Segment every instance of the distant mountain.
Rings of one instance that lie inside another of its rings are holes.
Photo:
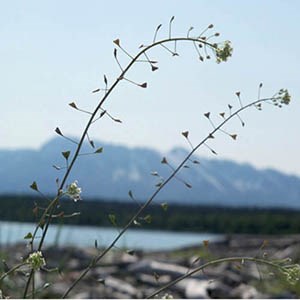
[[[232,206],[283,207],[300,208],[300,177],[290,176],[274,170],[258,170],[248,164],[239,164],[233,161],[208,159],[194,156],[192,160],[198,160],[200,164],[189,163],[187,167],[181,170],[177,176],[193,187],[188,189],[181,181],[176,179],[170,182],[159,195],[158,200],[163,201],[191,204],[204,204]],[[188,152],[181,148],[174,149],[168,153],[162,154],[154,150],[145,148],[128,148],[123,146],[94,142],[99,147],[103,147],[103,153],[95,155],[85,155],[81,156],[74,168],[69,181],[77,180],[83,191],[82,195],[84,199],[93,198],[112,200],[130,200],[127,191],[131,190],[136,198],[144,200],[155,191],[155,184],[159,182],[159,177],[151,175],[151,172],[156,172],[165,179],[172,170],[166,165],[160,163],[164,155],[172,166],[176,166]],[[28,187],[34,180],[38,183],[39,189],[46,194],[53,194],[56,188],[56,179],[61,177],[64,170],[59,171],[52,167],[54,165],[63,167],[65,162],[61,152],[68,150],[74,151],[74,145],[62,138],[54,138],[47,143],[39,150],[0,150],[0,194],[28,194],[34,192]],[[83,148],[82,153],[94,150],[86,143]]]

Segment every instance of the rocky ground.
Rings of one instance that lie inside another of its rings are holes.
[[[249,256],[274,260],[282,259],[290,257],[294,262],[300,262],[300,236],[259,236],[233,235],[220,242],[210,243],[205,242],[201,245],[167,252],[134,252],[117,249],[111,252],[91,270],[69,295],[70,298],[144,298],[150,295],[160,287],[181,276],[196,267],[213,259],[236,256]],[[187,278],[159,294],[159,299],[167,293],[175,298],[298,298],[300,294],[300,284],[291,285],[272,269],[249,262],[232,262],[210,267],[196,274],[192,278]],[[60,298],[63,293],[90,262],[97,249],[87,249],[68,247],[51,247],[44,250],[48,271],[44,270],[36,273],[35,282],[38,298]],[[26,279],[26,269],[8,277],[0,286],[3,297],[18,298],[22,297],[20,291]],[[1,257],[4,261],[1,272],[20,261],[20,257],[27,257],[28,249],[23,245],[15,245],[0,249]],[[59,271],[48,272],[55,267],[59,267]]]

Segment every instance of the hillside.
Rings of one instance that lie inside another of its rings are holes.
[[[288,175],[275,170],[259,170],[248,164],[239,164],[233,161],[202,158],[196,156],[192,158],[198,160],[200,164],[189,164],[190,168],[184,168],[178,176],[193,186],[187,189],[181,182],[175,180],[168,185],[157,198],[163,201],[190,204],[203,204],[229,206],[273,207],[300,208],[300,178]],[[171,171],[167,166],[160,163],[164,155],[172,166],[176,166],[187,153],[184,149],[178,148],[163,154],[148,148],[128,148],[124,146],[107,144],[95,140],[95,145],[103,147],[103,154],[81,156],[73,171],[69,182],[77,179],[83,191],[82,195],[84,199],[95,198],[122,200],[129,200],[128,191],[132,190],[136,198],[143,200],[147,198],[155,189],[158,178],[150,173],[156,171],[165,178]],[[0,194],[30,194],[29,185],[35,180],[43,194],[53,194],[56,187],[55,179],[62,176],[63,170],[58,171],[51,166],[64,166],[64,159],[60,152],[73,149],[73,144],[61,138],[55,138],[46,143],[40,150],[0,150]],[[83,153],[93,151],[89,145],[84,145]]]

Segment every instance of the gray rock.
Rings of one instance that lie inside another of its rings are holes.
[[[207,290],[210,284],[208,280],[202,280],[190,278],[183,280],[177,284],[176,285],[176,289],[182,289],[184,293],[185,298],[194,299],[207,299],[209,296],[207,292]]]
[[[242,283],[242,278],[241,274],[238,274],[234,272],[227,270],[225,272],[221,274],[221,276],[220,280],[225,284],[231,287],[235,287]]]
[[[173,278],[176,278],[183,275],[187,273],[189,269],[185,267],[173,264],[172,264],[161,262],[150,260],[143,260],[141,261],[133,264],[128,267],[128,271],[130,272],[137,273],[154,274],[155,273],[160,276],[163,275],[169,275]]]
[[[123,294],[125,294],[130,296],[130,298],[134,297],[138,297],[140,293],[139,292],[137,288],[126,282],[117,278],[110,276],[108,276],[105,280],[105,287],[108,287],[117,292]]]
[[[116,266],[99,266],[101,267],[96,267],[93,269],[91,271],[94,276],[100,278],[105,278],[110,275],[117,274],[119,272],[119,268]]]
[[[85,291],[74,295],[73,298],[76,299],[91,299],[90,293]]]
[[[226,299],[229,298],[232,291],[232,288],[229,286],[219,281],[215,280],[210,283],[207,288],[207,293],[210,298]]]
[[[248,299],[252,299],[261,298],[261,296],[255,287],[244,284],[240,284],[237,288],[233,289],[230,295],[233,298]]]

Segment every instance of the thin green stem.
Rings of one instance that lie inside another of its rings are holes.
[[[61,298],[66,298],[69,293],[94,266],[101,259],[114,247],[117,242],[133,223],[150,204],[153,200],[166,185],[172,180],[191,157],[206,141],[210,139],[212,135],[218,131],[222,127],[230,120],[242,111],[261,102],[269,100],[270,98],[265,99],[260,99],[250,103],[250,104],[246,105],[238,110],[232,114],[221,123],[210,133],[195,147],[189,153],[178,166],[170,175],[157,189],[151,196],[139,209],[121,231],[108,247],[101,253],[92,260],[92,262],[80,275],[72,284],[64,294]]]
[[[71,171],[78,157],[84,141],[91,125],[99,110],[101,110],[102,106],[108,97],[117,86],[120,81],[124,78],[126,74],[140,57],[146,52],[152,48],[156,47],[158,45],[163,45],[164,43],[182,41],[190,41],[202,43],[213,49],[216,47],[212,44],[197,38],[185,37],[178,37],[176,38],[169,38],[154,42],[150,45],[144,48],[134,57],[132,59],[127,66],[121,73],[119,77],[115,81],[107,91],[94,110],[91,114],[89,119],[83,131],[72,159],[69,165],[68,163],[66,172],[64,176],[58,189],[58,193],[56,197],[52,202],[52,206],[43,231],[41,240],[39,244],[38,250],[40,251],[42,249],[44,241],[48,231],[49,225],[51,222],[52,218],[51,216],[54,212],[57,201],[58,196],[61,190],[63,189]],[[31,273],[28,279],[29,283],[31,280],[33,275]],[[26,297],[28,289],[24,295]]]
[[[152,298],[156,296],[163,291],[167,289],[181,281],[191,276],[208,267],[226,262],[239,262],[243,263],[247,261],[253,262],[270,266],[277,269],[283,270],[283,268],[277,264],[267,260],[250,257],[231,257],[229,258],[224,258],[211,261],[204,264],[185,274],[181,276],[169,283],[160,288],[153,293],[149,296],[148,295],[147,299]]]
[[[175,41],[195,41],[203,43],[212,48],[214,48],[214,45],[198,39],[196,38],[187,38],[182,37],[176,38],[166,39],[156,42],[146,47],[139,52],[131,61],[124,70],[107,91],[107,92],[103,97],[95,109],[87,123],[85,128],[83,132],[72,160],[61,182],[60,189],[63,189],[66,181],[72,169],[75,162],[80,151],[88,130],[96,115],[108,97],[118,84],[123,78],[129,70],[139,58],[139,57],[152,48],[165,43]]]
[[[28,263],[24,262],[22,263],[21,263],[15,266],[8,271],[1,275],[0,279],[0,283],[3,280],[12,273],[19,269],[21,267],[27,264]]]
[[[39,222],[35,229],[34,234],[33,232],[33,236],[31,240],[31,249],[33,252],[33,243],[35,239],[37,232],[39,228],[42,224],[43,221],[47,215],[50,209],[54,206],[58,199],[58,197],[57,197],[51,201],[51,202],[45,210],[41,217]]]
[[[35,272],[33,269],[32,283],[32,299],[36,298],[35,297]]]
[[[29,276],[28,280],[27,280],[23,295],[24,300],[27,296],[27,295],[31,281],[32,277],[33,279],[34,274],[34,270],[32,269]]]

